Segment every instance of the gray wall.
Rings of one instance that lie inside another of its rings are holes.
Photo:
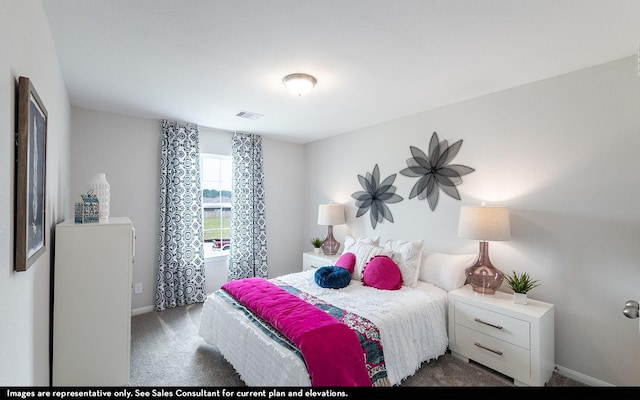
[[[71,194],[76,196],[87,191],[87,183],[96,172],[104,172],[110,184],[110,216],[126,216],[132,219],[136,229],[136,254],[132,282],[143,282],[143,293],[132,297],[133,312],[150,311],[155,303],[155,287],[157,268],[158,205],[159,183],[159,155],[161,131],[160,121],[95,111],[74,107],[72,111]],[[299,239],[303,234],[302,218],[303,212],[303,146],[285,142],[263,139],[264,168],[265,172],[267,233],[269,272],[270,276],[276,276],[301,269],[301,258],[302,246]],[[201,152],[230,154],[232,133],[200,127]],[[225,262],[217,262],[216,275],[208,277],[218,288],[226,279]]]
[[[625,318],[621,312],[625,300],[640,298],[640,207],[640,180],[638,158],[640,154],[640,83],[636,57],[632,57],[385,123],[305,145],[306,175],[305,222],[307,235],[301,240],[309,251],[308,238],[326,233],[326,228],[316,225],[317,205],[333,200],[347,205],[347,224],[335,228],[336,236],[340,241],[347,234],[411,240],[424,239],[425,247],[437,251],[455,253],[477,253],[477,243],[456,237],[460,205],[494,204],[507,205],[511,211],[512,241],[490,244],[491,259],[503,272],[526,271],[543,284],[529,293],[530,297],[555,304],[556,363],[567,373],[594,384],[639,385],[640,335],[638,321]],[[459,202],[443,194],[434,212],[430,210],[426,201],[407,198],[416,179],[398,175],[396,179],[397,193],[406,199],[390,206],[396,223],[383,222],[373,231],[368,215],[355,219],[356,209],[351,194],[361,189],[356,176],[371,171],[377,162],[382,178],[405,169],[410,145],[426,150],[433,131],[450,142],[464,139],[461,150],[453,162],[473,167],[476,171],[464,177],[459,189],[463,198]]]
[[[49,287],[54,243],[53,226],[65,218],[65,206],[68,202],[70,109],[69,101],[59,67],[47,21],[41,2],[36,0],[9,1],[3,0],[0,15],[0,110],[0,217],[0,386],[47,386],[49,382]],[[17,84],[19,76],[25,76],[31,79],[48,113],[48,139],[47,143],[46,178],[47,215],[46,252],[26,272],[14,272],[14,160],[14,135],[16,131],[16,108]]]

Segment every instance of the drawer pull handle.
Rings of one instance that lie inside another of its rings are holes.
[[[494,353],[498,355],[503,355],[503,352],[502,352],[498,350],[494,350],[490,348],[484,346],[477,342],[475,342],[474,345],[481,348]]]
[[[481,320],[482,319],[476,318],[474,318],[474,321],[480,323],[490,326],[497,329],[503,329],[503,327],[499,325],[492,324]]]

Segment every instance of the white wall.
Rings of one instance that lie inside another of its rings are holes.
[[[71,131],[71,196],[74,198],[88,190],[88,183],[95,173],[104,172],[110,185],[110,217],[130,217],[136,230],[136,252],[134,261],[132,282],[143,282],[143,294],[132,296],[132,308],[155,305],[155,278],[154,269],[157,264],[157,248],[159,201],[159,168],[160,134],[161,125],[160,121],[131,117],[115,114],[92,111],[73,107],[71,114],[72,118]]]
[[[302,270],[302,257],[303,247],[300,243],[300,237],[304,236],[303,218],[304,214],[304,154],[302,145],[272,140],[263,139],[263,149],[265,180],[265,190],[268,260],[270,278]]]
[[[3,189],[0,193],[0,386],[47,386],[49,382],[49,320],[51,268],[54,242],[53,227],[65,217],[65,205],[68,201],[70,106],[41,1],[32,0],[13,1],[0,0],[0,27],[0,122],[0,185]],[[48,112],[48,132],[46,174],[47,217],[46,252],[26,272],[14,272],[14,173],[14,134],[16,130],[16,110],[17,82],[20,75],[31,79]]]
[[[511,207],[512,241],[490,244],[491,259],[503,272],[526,271],[543,284],[529,293],[530,297],[555,304],[556,363],[568,372],[593,378],[592,383],[639,386],[640,335],[637,321],[625,318],[621,311],[626,300],[640,298],[640,209],[637,204],[640,197],[640,80],[635,57],[613,62],[382,124],[309,144],[305,147],[306,169],[306,236],[301,239],[307,250],[309,237],[325,233],[326,228],[316,226],[317,205],[331,200],[347,204],[347,224],[336,228],[339,241],[346,232],[357,235],[402,239],[424,239],[426,248],[451,253],[477,252],[477,243],[456,237],[460,205],[484,202]],[[458,186],[462,198],[460,202],[442,194],[434,212],[430,210],[426,200],[407,199],[416,179],[398,174],[406,165],[410,144],[426,150],[433,131],[450,142],[464,139],[461,150],[453,161],[476,169]],[[383,178],[397,172],[397,193],[405,198],[402,202],[389,205],[396,223],[385,222],[373,230],[367,215],[355,219],[356,208],[351,194],[361,189],[356,176],[371,171],[377,162]]]
[[[160,121],[90,110],[74,107],[72,113],[71,192],[73,196],[86,192],[88,182],[95,172],[105,172],[111,191],[110,216],[129,216],[136,227],[136,254],[132,282],[143,282],[143,293],[132,297],[132,309],[137,312],[152,310],[155,303],[155,287],[157,268],[157,257],[159,174],[159,158],[161,131]],[[263,150],[265,175],[268,258],[270,276],[276,276],[301,269],[301,256],[302,248],[299,238],[302,234],[303,167],[303,145],[263,139]],[[231,154],[231,133],[218,130],[200,127],[200,147],[202,152],[222,154]],[[226,281],[227,272],[221,270],[225,262],[216,262],[220,273],[208,278],[218,286]]]

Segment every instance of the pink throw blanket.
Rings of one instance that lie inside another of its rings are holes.
[[[346,325],[327,313],[282,289],[263,278],[247,278],[225,283],[221,288],[286,336],[302,352],[311,380],[312,386],[371,386],[371,380],[364,364],[364,353],[356,334]]]

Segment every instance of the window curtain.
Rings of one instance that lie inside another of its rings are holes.
[[[262,146],[262,139],[260,135],[241,133],[234,133],[232,140],[232,184],[233,188],[232,205],[231,236],[231,247],[229,265],[229,280],[233,280],[251,277],[268,277],[265,208],[265,197]]]
[[[202,196],[200,174],[199,130],[197,126],[183,125],[173,122],[162,120],[162,139],[160,163],[160,215],[159,238],[159,267],[157,276],[156,311],[204,301],[206,297],[205,284],[202,211]]]

